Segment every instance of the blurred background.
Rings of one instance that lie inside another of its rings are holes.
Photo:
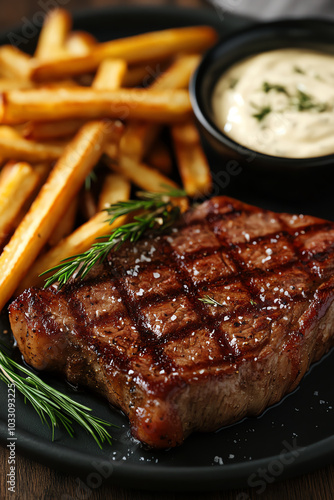
[[[120,5],[160,5],[158,4],[177,5],[187,7],[199,7],[208,6],[210,3],[203,0],[36,0],[0,0],[0,30],[5,30],[11,27],[25,22],[25,18],[31,19],[38,11],[45,12],[54,6],[64,7],[72,12],[91,7],[102,7]]]
[[[174,5],[186,7],[210,7],[215,10],[220,17],[228,13],[265,20],[290,17],[296,18],[303,17],[322,17],[328,19],[334,19],[334,0],[36,0],[0,0],[0,30],[4,31],[11,27],[25,23],[26,19],[31,19],[39,15],[43,16],[45,12],[56,6],[63,7],[72,12],[78,11],[92,7],[101,7],[123,5]]]

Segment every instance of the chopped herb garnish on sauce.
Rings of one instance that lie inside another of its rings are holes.
[[[292,98],[291,104],[299,111],[316,110],[314,111],[323,112],[329,109],[327,103],[316,102],[312,96],[298,89],[297,92],[297,96]]]
[[[273,90],[279,93],[283,93],[287,95],[289,95],[285,87],[281,85],[277,84],[271,84],[267,82],[263,82],[262,89],[266,94],[272,90]]]
[[[252,106],[257,107],[258,111],[257,113],[252,114],[252,116],[258,120],[260,122],[264,120],[264,119],[272,110],[271,106],[263,106],[262,108],[254,105]]]
[[[229,88],[231,89],[235,88],[235,87],[237,84],[239,80],[236,78],[232,78],[230,81]]]
[[[294,71],[297,73],[301,74],[305,74],[305,71],[303,70],[298,66],[294,66]]]

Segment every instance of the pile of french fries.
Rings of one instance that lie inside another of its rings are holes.
[[[217,34],[208,26],[171,29],[100,43],[87,32],[72,31],[71,15],[65,10],[56,8],[48,15],[40,34],[35,54],[31,56],[12,46],[0,46],[0,312],[9,299],[31,286],[42,286],[44,281],[40,274],[66,258],[89,249],[97,237],[107,234],[124,220],[119,220],[109,227],[103,209],[116,202],[129,199],[133,186],[150,191],[162,191],[168,186],[177,187],[175,180],[178,176],[189,197],[197,197],[210,192],[212,182],[209,169],[194,122],[188,91],[189,80],[199,61],[201,53],[216,41]],[[166,127],[169,131],[173,148],[168,147],[165,140]],[[176,158],[179,176],[173,171],[172,153]]]

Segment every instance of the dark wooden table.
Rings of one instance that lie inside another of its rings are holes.
[[[187,499],[200,500],[204,499],[219,500],[244,500],[261,498],[271,500],[329,500],[334,498],[334,465],[319,470],[313,473],[281,482],[268,485],[264,493],[260,495],[253,489],[234,490],[211,493],[190,494],[180,493],[173,494],[160,492],[154,493],[139,491],[135,491],[103,485],[94,490],[88,490],[84,493],[78,490],[77,478],[61,474],[45,466],[16,454],[16,490],[15,494],[8,492],[6,484],[8,469],[8,450],[0,446],[0,499],[16,498],[22,500],[55,500],[80,499],[103,500],[107,499],[118,500],[158,500]],[[25,18],[33,17],[37,10],[41,10],[41,5],[56,3],[49,0],[41,0],[37,2],[30,0],[0,0],[0,30],[6,30],[12,26],[25,22]],[[99,7],[108,5],[159,4],[170,4],[194,7],[208,6],[203,0],[162,0],[154,1],[136,0],[70,0],[66,1],[62,0],[58,3],[73,12],[83,8],[92,6]]]

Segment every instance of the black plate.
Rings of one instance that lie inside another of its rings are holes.
[[[333,352],[312,368],[295,392],[257,418],[249,418],[215,433],[192,435],[180,448],[158,452],[145,449],[130,437],[128,421],[120,412],[113,409],[102,399],[85,391],[75,391],[64,382],[44,375],[45,380],[93,409],[94,413],[118,425],[119,429],[112,429],[113,445],[100,451],[94,441],[79,428],[75,427],[75,439],[70,439],[64,430],[57,430],[55,441],[51,443],[50,428],[42,424],[29,404],[25,406],[22,397],[16,397],[16,446],[18,451],[33,459],[62,471],[81,477],[84,483],[93,489],[103,482],[147,489],[192,490],[207,490],[247,486],[253,486],[259,493],[265,489],[267,483],[293,475],[305,473],[330,462],[334,457],[334,449],[332,369],[334,357]],[[133,34],[154,29],[195,24],[211,24],[225,34],[245,25],[246,21],[232,17],[222,17],[222,12],[184,9],[147,7],[149,8],[120,8],[85,12],[76,17],[75,28],[89,30],[101,40]],[[334,213],[330,197],[319,196],[296,203],[292,201],[283,202],[266,199],[262,192],[256,196],[252,191],[238,192],[238,178],[232,178],[228,184],[227,189],[247,201],[279,210],[301,210],[334,219]],[[0,410],[0,437],[3,443],[7,444],[7,389],[5,384],[0,384],[1,405]],[[215,193],[226,192],[226,186],[216,181]],[[3,316],[0,320],[0,331],[8,329],[7,319]],[[28,48],[33,49],[35,40],[29,40]],[[4,35],[0,42],[9,42]],[[16,32],[22,32],[22,25]],[[210,161],[216,162],[212,155]]]

